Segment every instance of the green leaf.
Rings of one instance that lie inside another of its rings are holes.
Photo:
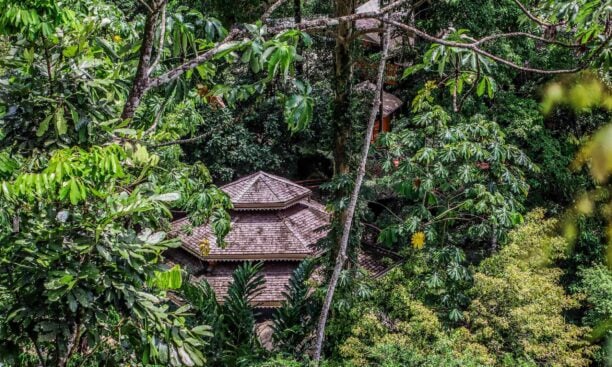
[[[81,194],[78,183],[77,182],[75,178],[71,178],[69,183],[70,187],[70,191],[69,195],[70,201],[72,205],[77,205],[79,202],[81,198]]]
[[[36,136],[39,137],[43,136],[48,130],[50,121],[54,116],[53,114],[49,114],[41,123],[38,128],[36,132]]]
[[[486,86],[486,79],[483,77],[478,84],[477,89],[476,91],[478,96],[482,96],[484,94]]]
[[[63,56],[67,58],[72,58],[77,54],[79,47],[79,45],[73,45],[66,47],[62,52]]]
[[[59,136],[66,134],[67,130],[67,123],[64,117],[64,110],[60,105],[60,107],[56,109],[54,116],[56,129]]]

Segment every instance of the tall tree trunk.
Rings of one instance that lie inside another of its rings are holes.
[[[364,139],[358,168],[354,186],[346,212],[340,244],[333,272],[329,283],[327,292],[318,323],[316,334],[316,341],[314,355],[314,360],[319,363],[321,356],[326,324],[337,284],[342,270],[347,258],[347,250],[352,224],[361,187],[365,174],[367,159],[372,138],[374,125],[379,111],[380,101],[380,92],[383,87],[384,71],[388,52],[389,34],[389,30],[387,29],[383,38],[383,48],[377,74],[376,89]]]
[[[302,0],[294,0],[294,20],[295,24],[300,24],[302,20]],[[296,76],[301,77],[303,73],[304,66],[303,61],[299,61],[295,63],[296,71]],[[300,52],[301,47],[298,47],[298,53]]]
[[[346,174],[349,172],[349,156],[347,149],[351,132],[352,123],[350,107],[351,85],[353,70],[350,39],[353,32],[353,21],[343,21],[337,26],[335,50],[334,51],[335,60],[334,79],[334,100],[332,118],[335,132],[333,154],[335,175]],[[355,0],[335,0],[335,17],[347,16],[354,13],[355,4]]]
[[[160,11],[156,9],[148,13],[145,22],[143,38],[140,48],[139,62],[134,79],[132,83],[131,89],[121,115],[123,120],[132,118],[144,94],[147,90],[149,86],[149,69],[151,62],[157,19]]]

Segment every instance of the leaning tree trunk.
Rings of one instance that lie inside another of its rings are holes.
[[[384,71],[388,52],[389,34],[389,30],[387,29],[383,38],[383,49],[377,75],[376,88],[375,92],[362,148],[361,155],[354,186],[346,212],[345,218],[343,224],[343,229],[339,247],[333,272],[329,282],[328,289],[321,312],[316,332],[316,341],[314,355],[314,360],[319,363],[321,356],[326,324],[337,284],[342,270],[347,258],[347,250],[352,224],[363,179],[365,175],[367,159],[373,133],[374,126],[381,102],[380,93],[383,87]]]

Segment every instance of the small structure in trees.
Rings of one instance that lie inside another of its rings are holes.
[[[383,132],[387,132],[391,130],[391,121],[396,113],[402,105],[403,101],[393,94],[382,91],[382,116],[379,115],[374,125],[372,140],[373,142],[377,137],[378,133]],[[355,90],[376,93],[377,91],[376,85],[368,81],[365,81],[355,86]]]
[[[221,187],[229,196],[234,206],[230,213],[232,228],[225,240],[227,244],[223,247],[218,246],[210,224],[194,227],[190,225],[188,218],[180,219],[172,223],[173,233],[180,238],[183,246],[168,251],[165,255],[169,262],[180,264],[189,272],[191,281],[206,280],[215,291],[218,300],[222,302],[226,294],[234,271],[243,261],[260,261],[264,263],[262,270],[265,281],[265,289],[254,297],[252,301],[256,307],[265,308],[279,307],[284,299],[283,293],[293,272],[300,262],[308,257],[317,257],[320,253],[316,247],[317,242],[327,234],[330,216],[323,206],[312,198],[311,190],[284,178],[260,171]],[[363,259],[364,268],[374,276],[380,276],[384,271],[385,265],[380,261],[382,257],[390,257],[394,255],[376,249],[372,249],[361,253],[359,259]]]
[[[375,31],[382,28],[382,24],[379,20],[371,18],[365,18],[355,20],[355,26],[358,31],[363,33],[360,37],[361,41],[367,46],[373,46],[378,49],[382,48],[382,40],[380,35],[380,31]],[[355,14],[360,14],[380,11],[380,0],[369,0],[359,6],[355,9]],[[401,47],[403,40],[401,36],[397,35],[393,35],[389,40],[389,50],[392,51],[400,47]]]

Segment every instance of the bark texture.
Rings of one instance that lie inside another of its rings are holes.
[[[365,175],[367,159],[372,138],[374,125],[379,111],[380,102],[380,92],[383,86],[384,71],[388,52],[389,31],[387,28],[383,40],[383,49],[377,75],[376,88],[375,92],[362,148],[359,165],[356,176],[355,182],[348,206],[345,215],[342,234],[333,272],[329,282],[328,289],[317,326],[315,349],[313,357],[318,364],[321,358],[322,349],[323,345],[326,325],[336,287],[342,270],[347,258],[347,250],[352,224],[361,186]]]
[[[352,36],[354,26],[352,20],[344,20],[339,22],[336,32],[336,42],[334,52],[334,100],[332,118],[335,133],[334,140],[333,156],[334,162],[334,175],[345,174],[349,173],[349,166],[347,150],[347,146],[351,132],[352,125],[350,100],[352,87],[351,84],[353,72],[353,65],[351,51],[351,44],[350,40]],[[355,0],[337,0],[335,3],[335,17],[351,16],[354,12],[355,4]]]

